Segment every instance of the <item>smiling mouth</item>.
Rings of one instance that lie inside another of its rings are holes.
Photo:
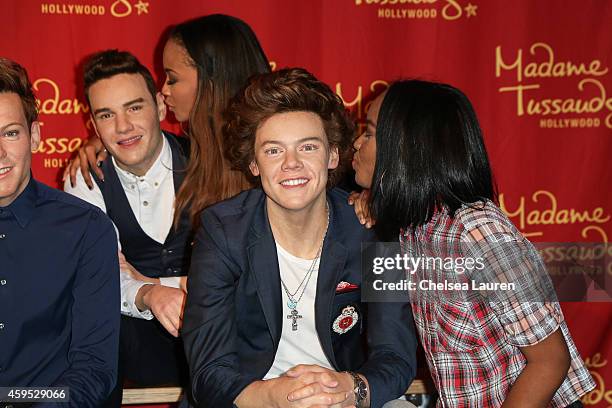
[[[11,166],[7,167],[1,167],[0,170],[0,176],[2,176],[6,174],[11,171],[13,167]]]
[[[308,179],[304,178],[298,178],[294,179],[289,179],[281,181],[280,184],[285,187],[298,187],[306,185],[309,181]]]
[[[140,140],[142,137],[142,135],[138,135],[138,136],[131,137],[131,138],[119,141],[117,144],[123,146],[128,146],[133,144]]]

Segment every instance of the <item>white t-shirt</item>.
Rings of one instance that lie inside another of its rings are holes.
[[[298,331],[292,331],[292,319],[286,317],[291,315],[291,310],[287,305],[288,297],[281,285],[282,297],[282,332],[278,348],[272,366],[263,379],[269,379],[278,377],[294,366],[300,364],[314,364],[334,370],[324,353],[315,328],[315,302],[319,263],[318,259],[303,295],[295,308],[302,317],[297,320]],[[295,293],[300,283],[306,275],[313,261],[295,257],[277,244],[277,253],[281,278],[291,293]],[[294,297],[296,301],[301,293],[301,288]]]

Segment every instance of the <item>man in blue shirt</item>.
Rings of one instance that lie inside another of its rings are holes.
[[[68,387],[70,407],[97,407],[106,399],[116,382],[119,330],[119,290],[117,245],[115,232],[109,219],[97,208],[65,193],[49,188],[30,177],[31,152],[41,140],[35,98],[25,70],[14,62],[0,57],[0,345],[0,387]]]

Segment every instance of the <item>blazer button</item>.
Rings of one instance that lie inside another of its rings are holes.
[[[166,271],[167,274],[171,274],[173,272],[172,268],[167,268]]]

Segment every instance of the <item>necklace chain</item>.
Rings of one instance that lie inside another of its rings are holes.
[[[287,286],[281,276],[281,283],[284,290],[290,302],[288,304],[290,309],[294,310],[299,302],[302,298],[304,294],[311,277],[315,270],[315,266],[320,259],[322,252],[324,241],[329,225],[329,210],[326,202],[327,221],[326,228],[316,255],[308,269],[304,277],[296,289],[297,290],[293,293],[290,292]],[[301,287],[301,293],[296,301],[295,297],[300,291]]]

